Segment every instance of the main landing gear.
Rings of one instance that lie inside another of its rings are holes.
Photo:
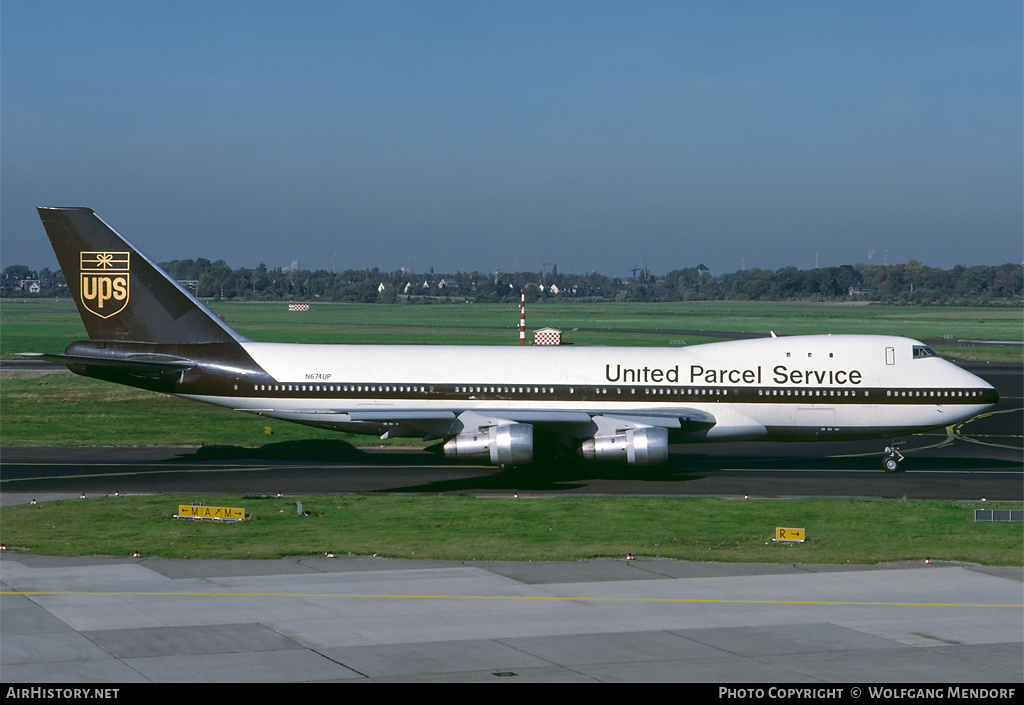
[[[885,447],[884,452],[885,456],[882,461],[883,469],[888,473],[896,472],[899,468],[899,464],[904,458],[897,447],[893,445]]]

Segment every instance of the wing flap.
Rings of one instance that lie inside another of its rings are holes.
[[[235,410],[259,413],[276,412],[299,415],[324,416],[344,416],[346,421],[377,421],[381,422],[396,421],[454,421],[457,415],[451,411],[415,410],[394,410],[386,411],[382,410],[364,411],[347,409],[297,408],[240,408]]]
[[[625,413],[607,412],[600,414],[603,418],[620,420],[628,424],[662,427],[670,429],[679,429],[696,430],[702,428],[710,428],[716,424],[716,418],[709,413],[694,409],[664,409],[666,410],[642,411],[630,411]]]

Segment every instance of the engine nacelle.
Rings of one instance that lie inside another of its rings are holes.
[[[504,424],[457,436],[446,442],[443,447],[444,453],[447,457],[470,458],[489,458],[491,463],[499,465],[515,465],[531,463],[533,459],[533,426],[526,424]]]
[[[631,465],[652,465],[666,462],[668,455],[668,429],[659,427],[645,427],[628,430],[621,434],[598,436],[585,440],[580,450],[583,458],[601,460],[625,460]]]

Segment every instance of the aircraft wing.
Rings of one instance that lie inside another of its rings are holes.
[[[240,410],[297,420],[302,419],[324,425],[361,424],[369,428],[376,426],[383,438],[402,436],[423,436],[428,440],[513,423],[528,424],[564,435],[585,438],[595,434],[645,427],[658,427],[672,430],[697,431],[709,429],[716,424],[715,416],[700,410],[680,407],[616,412],[594,409],[567,410],[531,409],[499,409],[477,408],[460,412],[447,410],[411,409],[394,409],[375,407],[359,409],[348,408],[330,409],[318,408],[277,410],[270,408]]]
[[[597,416],[612,417],[639,425],[654,426],[677,429],[689,425],[711,426],[716,422],[712,414],[695,409],[687,408],[676,408],[649,410],[633,410],[626,412],[595,410],[502,409],[475,408],[460,413],[447,410],[400,410],[379,407],[360,409],[287,409],[293,413],[328,415],[343,415],[354,421],[388,421],[393,420],[412,421],[421,420],[426,421],[453,420],[469,413],[496,420],[543,425],[548,424],[587,423]]]

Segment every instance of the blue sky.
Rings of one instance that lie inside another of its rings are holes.
[[[1019,0],[843,2],[692,1],[660,2],[412,2],[5,0],[0,5],[0,265],[56,266],[34,208],[39,205],[87,205],[154,259],[221,258],[234,267],[299,263],[302,267],[460,270],[539,269],[552,261],[564,272],[623,275],[643,262],[657,273],[704,263],[717,273],[746,268],[919,261],[932,266],[1021,262],[1024,257],[1024,14]]]

